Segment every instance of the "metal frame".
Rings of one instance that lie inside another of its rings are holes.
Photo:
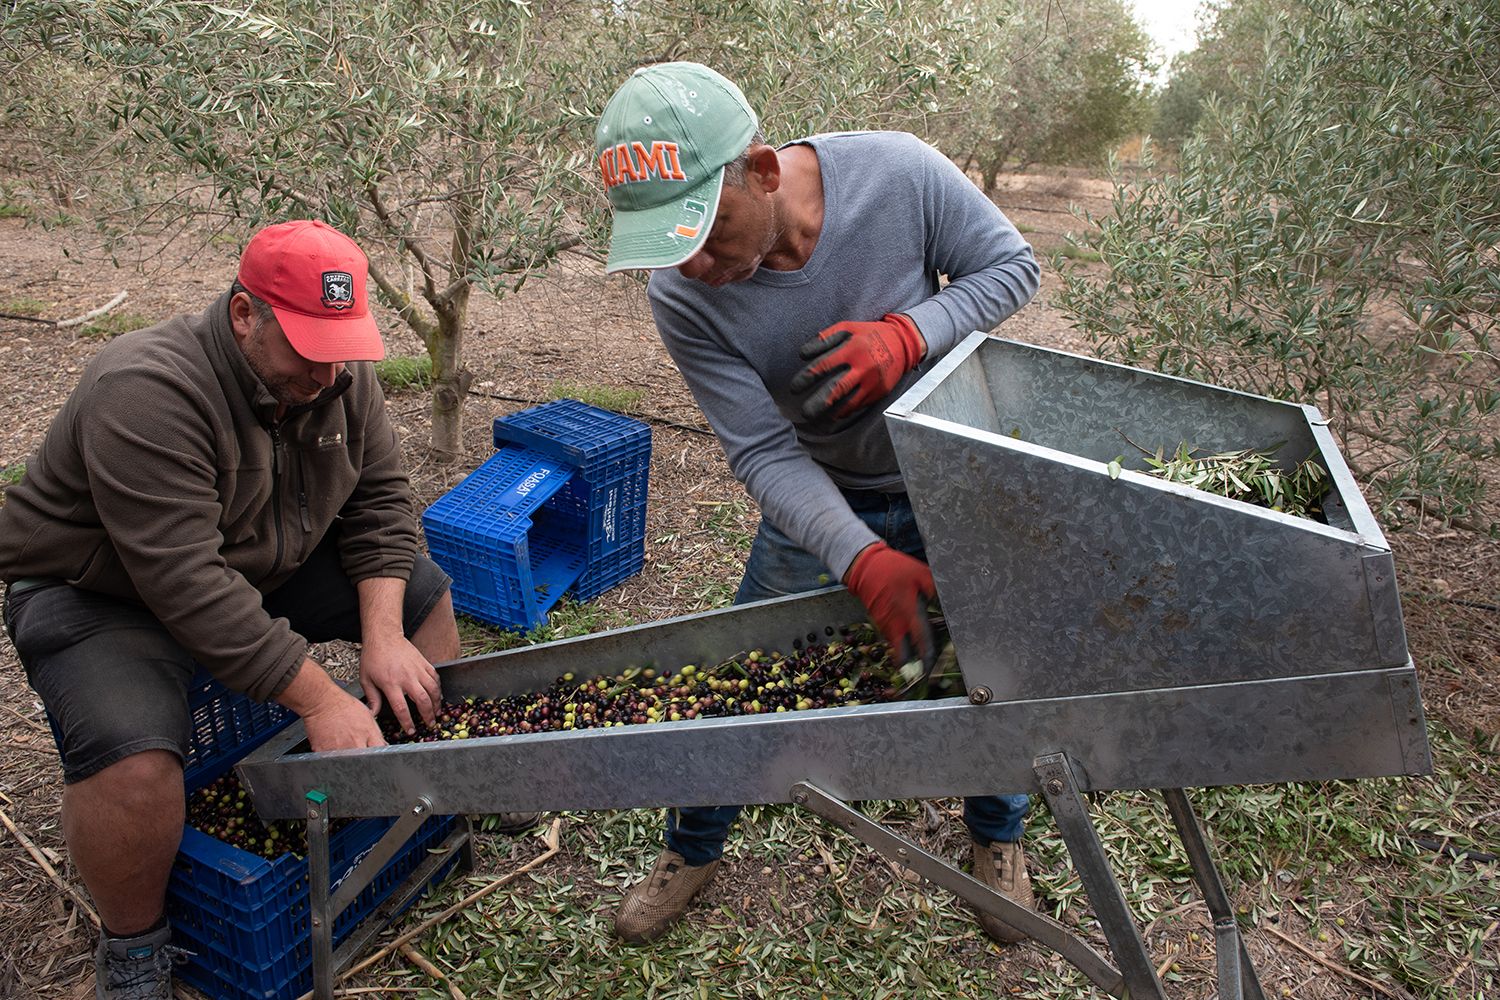
[[[1316,409],[974,333],[886,410],[886,420],[969,688],[986,685],[999,700],[1044,698],[1401,668],[1409,662],[1391,551]],[[1151,476],[1139,448],[1175,450],[1183,442],[1208,452],[1273,447],[1286,466],[1313,457],[1329,472],[1325,523],[1225,498]]]
[[[352,962],[374,936],[411,902],[457,849],[459,870],[470,871],[473,867],[471,821],[463,815],[444,841],[430,852],[380,906],[356,926],[336,950],[333,944],[334,921],[350,906],[433,813],[429,802],[420,799],[398,817],[391,827],[337,884],[331,884],[329,796],[315,789],[305,795],[308,845],[310,924],[314,1000],[332,1000],[335,977]]]
[[[1120,969],[1113,967],[1080,937],[1050,917],[1018,905],[909,840],[884,827],[813,784],[800,783],[791,790],[791,801],[842,829],[893,862],[950,891],[974,907],[1003,920],[1069,962],[1102,991],[1114,997],[1166,999],[1164,990],[1106,857],[1065,754],[1037,757],[1033,769]],[[1266,1000],[1241,936],[1218,871],[1184,790],[1166,788],[1162,793],[1214,923],[1218,989],[1220,1000]]]
[[[722,801],[784,803],[793,784],[807,780],[848,801],[1038,791],[1031,763],[1038,754],[1067,751],[1083,791],[1188,787],[1428,773],[1431,766],[1412,667],[1025,701],[991,701],[980,688],[955,698],[566,732],[553,732],[309,754],[295,725],[244,759],[238,769],[264,819],[302,818],[308,790],[325,792],[333,816],[390,815],[423,797],[437,814],[718,804]],[[619,672],[632,665],[718,662],[747,648],[790,649],[793,643],[824,638],[864,615],[859,603],[841,587],[463,660],[440,666],[446,696],[496,697],[543,688],[564,671],[586,676]],[[911,747],[911,767],[892,762],[890,747]]]
[[[1390,550],[1317,410],[975,334],[933,367],[885,413],[963,672],[969,697],[309,754],[302,751],[300,725],[243,760],[238,770],[265,819],[309,815],[316,933],[325,936],[349,889],[328,894],[326,828],[328,816],[390,815],[406,808],[449,814],[791,801],[848,830],[871,847],[1051,946],[1109,995],[1162,1000],[1165,995],[1087,811],[1084,791],[1160,788],[1214,922],[1220,997],[1265,1000],[1217,869],[1183,787],[1429,773],[1431,765],[1415,669],[1407,651]],[[853,800],[1035,792],[1046,798],[1120,969],[1053,920],[1026,911],[846,805]],[[790,649],[834,636],[866,612],[843,588],[832,589],[449,663],[441,668],[447,697],[497,697],[541,689],[566,672],[592,677],[636,666],[720,662],[751,648]],[[1268,446],[1285,440],[1289,463],[1315,454],[1331,475],[1326,524],[1273,512],[1157,480],[1131,465],[1113,475],[1110,461],[1131,443],[1223,449]],[[326,979],[351,949],[315,939],[315,966]]]
[[[1204,838],[1181,791],[1182,786],[1426,773],[1431,767],[1411,666],[1402,668],[1004,703],[977,687],[966,697],[560,733],[544,733],[309,754],[299,725],[278,736],[240,763],[240,774],[265,818],[306,817],[310,790],[324,796],[318,808],[324,816],[390,815],[415,803],[436,814],[717,804],[725,797],[765,803],[792,802],[817,813],[893,860],[1022,929],[1072,963],[1107,994],[1160,997],[1159,983],[1088,818],[1081,793],[1113,789],[1161,788],[1215,923],[1223,997],[1262,997]],[[1022,912],[978,882],[844,805],[865,799],[920,798],[1003,792],[1041,793],[1049,802],[1122,973],[1080,939],[1041,914]],[[457,661],[439,667],[447,695],[493,697],[540,689],[564,671],[588,677],[646,663],[715,662],[748,648],[780,648],[829,638],[864,612],[843,588],[832,589]],[[890,747],[912,747],[914,752],[893,760]],[[329,969],[346,965],[347,943]]]

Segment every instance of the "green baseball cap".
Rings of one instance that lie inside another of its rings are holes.
[[[613,213],[613,227],[606,271],[675,267],[690,258],[705,243],[717,209],[725,165],[743,155],[759,125],[740,88],[713,70],[693,62],[669,62],[638,68],[607,103],[596,129],[596,155]]]

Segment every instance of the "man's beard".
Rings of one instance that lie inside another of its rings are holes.
[[[324,390],[324,386],[273,371],[264,347],[264,320],[258,320],[251,336],[244,343],[244,354],[248,363],[259,380],[276,402],[287,407],[306,405],[314,401]]]

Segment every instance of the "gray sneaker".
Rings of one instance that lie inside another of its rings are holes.
[[[172,1000],[172,971],[174,966],[191,954],[171,945],[170,925],[133,937],[101,937],[96,954],[96,1000]]]

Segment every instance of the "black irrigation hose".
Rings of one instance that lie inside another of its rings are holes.
[[[1403,599],[1416,599],[1453,604],[1493,612],[1500,612],[1500,604],[1476,601],[1437,594],[1418,591],[1406,591],[1401,594]]]
[[[656,425],[707,436],[713,436],[713,431],[707,427],[679,423],[667,418],[645,413],[628,413],[627,415]],[[553,401],[508,395],[480,390],[470,389],[468,394],[482,396],[486,398],[537,405]]]
[[[1414,836],[1412,840],[1414,844],[1428,850],[1438,853],[1445,854],[1457,860],[1466,860],[1481,864],[1489,864],[1500,860],[1500,856],[1482,851],[1461,849],[1454,846],[1446,840],[1440,840],[1426,837]]]

